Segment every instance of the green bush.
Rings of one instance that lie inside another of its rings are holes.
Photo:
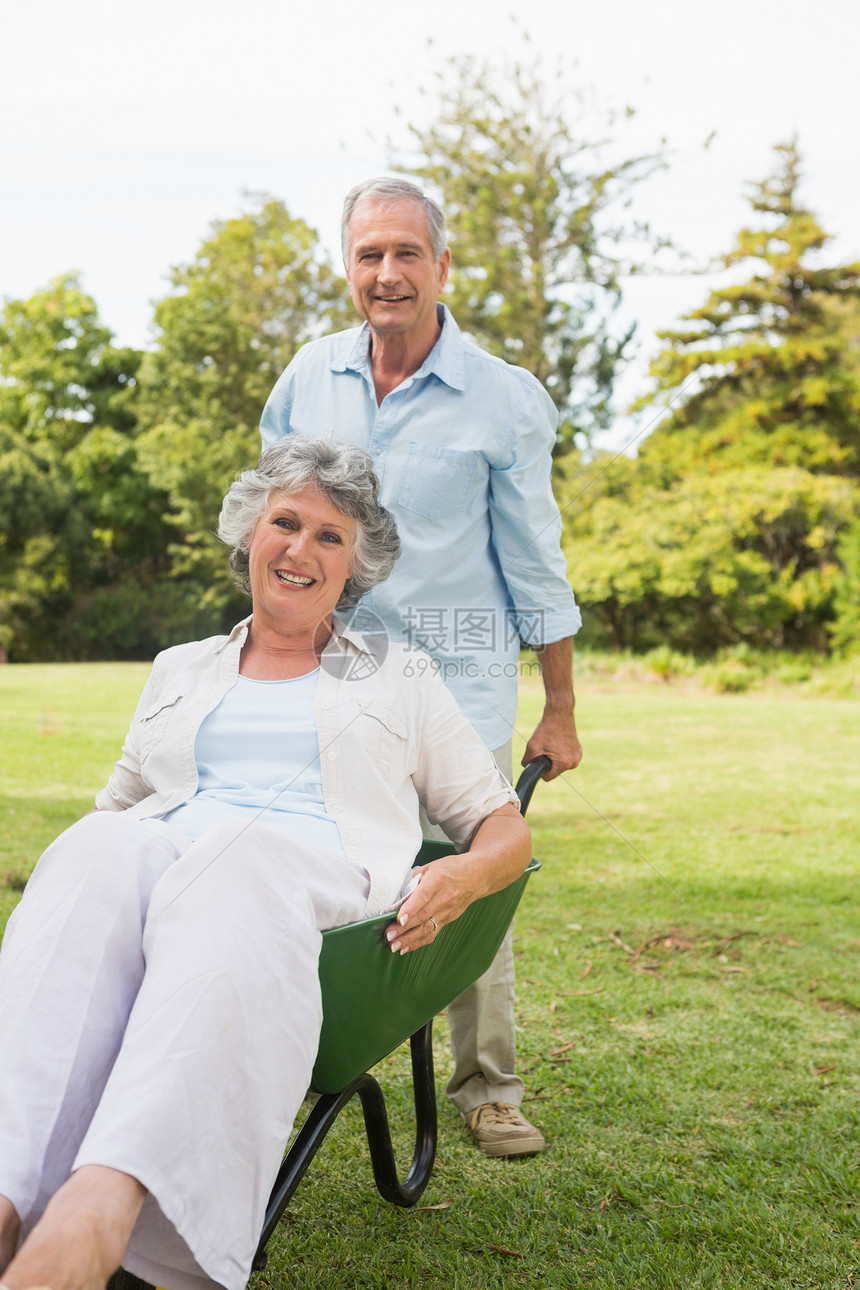
[[[666,487],[628,473],[626,490],[616,496],[603,489],[593,498],[581,478],[573,477],[558,485],[566,526],[564,539],[572,583],[582,606],[587,644],[644,651],[661,648],[708,657],[723,647],[744,643],[755,649],[826,650],[840,575],[836,541],[860,511],[860,491],[853,481],[788,468],[738,470],[715,476],[699,474]]]
[[[649,651],[642,660],[647,671],[668,683],[679,677],[691,675],[695,670],[696,665],[694,659],[664,644]]]
[[[757,679],[757,674],[743,664],[740,660],[728,659],[715,663],[703,669],[702,678],[707,685],[718,693],[743,693],[750,689]]]

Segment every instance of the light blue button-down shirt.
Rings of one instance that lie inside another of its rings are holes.
[[[448,309],[440,305],[441,336],[422,366],[377,404],[370,359],[370,334],[367,324],[305,345],[279,379],[264,409],[261,428],[264,448],[292,431],[313,437],[330,436],[356,444],[372,455],[381,485],[381,500],[395,515],[404,550],[390,578],[365,597],[352,620],[360,631],[384,628],[392,638],[417,645],[432,656],[459,704],[489,748],[501,747],[512,735],[516,713],[519,644],[545,644],[573,635],[581,624],[560,546],[561,520],[549,476],[558,412],[535,377],[488,354],[464,339]]]

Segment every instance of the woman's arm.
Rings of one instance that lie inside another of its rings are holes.
[[[418,886],[402,904],[395,919],[386,931],[391,950],[402,954],[431,943],[440,927],[457,919],[473,901],[503,889],[524,872],[531,859],[531,834],[515,804],[507,804],[492,812],[477,829],[468,850],[462,854],[444,857],[414,870],[421,877]]]

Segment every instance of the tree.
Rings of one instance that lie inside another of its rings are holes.
[[[585,136],[583,93],[570,87],[571,72],[560,67],[553,77],[539,61],[498,67],[469,55],[450,59],[439,76],[439,116],[432,126],[411,129],[415,147],[396,166],[440,190],[449,224],[453,260],[448,301],[460,325],[493,354],[530,369],[547,387],[561,414],[560,450],[608,425],[614,376],[634,333],[613,331],[608,317],[619,299],[619,277],[632,267],[619,245],[648,231],[617,219],[629,190],[661,164],[658,155],[637,156],[621,161],[604,160],[604,142]]]
[[[26,300],[8,300],[0,320],[0,643],[14,659],[139,656],[151,640],[142,624],[152,624],[159,614],[141,612],[165,567],[169,531],[163,520],[164,501],[138,466],[131,398],[140,356],[135,350],[114,348],[109,330],[100,323],[96,306],[73,275],[59,278]],[[126,604],[125,621],[117,608]]]
[[[111,332],[100,322],[95,302],[83,291],[75,274],[60,277],[25,300],[6,300],[0,330],[0,423],[30,442],[48,439],[62,452],[76,445],[92,424],[110,422],[127,430],[134,420],[123,407],[123,395],[133,382],[141,356],[134,350],[113,348]]]
[[[665,345],[651,367],[659,395],[669,395],[694,376],[693,390],[642,446],[643,460],[664,467],[667,479],[700,468],[716,471],[753,465],[798,466],[820,473],[860,477],[860,263],[823,267],[819,254],[830,238],[799,198],[800,165],[796,140],[777,146],[778,170],[753,188],[750,203],[759,218],[755,226],[741,230],[734,249],[721,261],[727,269],[753,269],[753,277],[712,291],[706,303],[685,316],[688,327],[659,333]]]
[[[173,292],[155,305],[156,349],[143,360],[136,408],[144,433],[140,447],[152,482],[168,495],[171,519],[184,538],[172,548],[173,576],[188,585],[190,607],[207,630],[218,630],[245,607],[230,583],[224,549],[213,535],[224,492],[237,471],[256,461],[259,455],[259,420],[266,399],[278,376],[304,342],[346,324],[347,297],[345,286],[322,253],[315,232],[300,219],[291,217],[282,202],[270,199],[236,218],[215,222],[192,262],[172,270]]]
[[[860,264],[824,267],[819,254],[828,238],[798,197],[799,165],[795,142],[778,146],[779,171],[753,188],[756,227],[742,230],[724,265],[744,271],[743,280],[714,290],[704,305],[685,316],[689,326],[660,333],[665,345],[651,367],[660,397],[687,383],[691,390],[645,442],[636,461],[607,466],[593,488],[583,488],[581,468],[563,484],[569,501],[568,540],[579,594],[591,616],[593,636],[638,650],[663,643],[701,653],[743,642],[758,648],[827,648],[835,613],[841,625],[833,640],[838,645],[851,634],[852,549],[843,537],[860,515],[860,434]]]

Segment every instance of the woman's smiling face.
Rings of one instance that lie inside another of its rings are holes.
[[[273,493],[249,543],[249,574],[255,616],[279,630],[313,629],[322,622],[329,622],[351,570],[351,558],[356,531],[355,521],[338,510],[319,488],[311,485],[294,494]]]

